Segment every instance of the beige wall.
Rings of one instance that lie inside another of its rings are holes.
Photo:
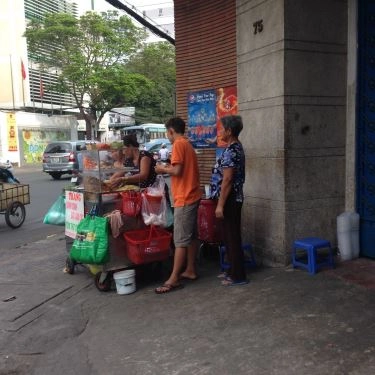
[[[29,101],[28,78],[28,74],[25,82],[23,82],[21,72],[21,57],[27,70],[27,59],[26,40],[22,36],[25,30],[25,20],[23,8],[23,0],[0,0],[0,35],[2,36],[0,46],[0,80],[1,84],[0,97],[1,108],[10,108],[23,106],[24,96],[27,103]],[[24,94],[21,88],[24,83]]]
[[[247,161],[243,233],[245,241],[250,241],[268,264],[286,264],[290,262],[290,251],[292,242],[296,237],[319,236],[336,243],[336,216],[344,210],[345,182],[346,87],[347,6],[346,1],[324,0],[311,1],[271,0],[266,1],[252,0],[237,0],[238,93],[240,110],[246,126],[241,138],[245,146]],[[263,32],[253,33],[253,23],[263,19]]]

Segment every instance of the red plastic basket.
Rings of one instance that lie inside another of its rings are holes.
[[[121,192],[122,202],[122,211],[124,215],[128,216],[133,217],[137,216],[140,212],[142,204],[142,199],[141,192],[136,191],[132,190],[128,190],[130,191]]]
[[[124,235],[127,245],[127,256],[132,263],[137,264],[141,264],[166,260],[169,256],[169,248],[172,236],[172,234],[163,229],[152,226],[143,229],[125,232]]]

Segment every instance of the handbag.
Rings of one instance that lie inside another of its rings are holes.
[[[93,264],[102,264],[107,263],[109,259],[108,244],[108,221],[106,217],[102,217],[90,214],[89,214],[83,218],[78,225],[77,230],[77,234],[70,251],[70,258],[78,263]]]
[[[57,225],[61,225],[61,226],[65,225],[65,196],[61,194],[49,209],[44,217],[43,222],[45,224]]]

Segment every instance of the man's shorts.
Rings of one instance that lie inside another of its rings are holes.
[[[174,208],[174,241],[175,247],[186,247],[190,245],[197,237],[197,218],[199,203],[198,201],[192,204]]]

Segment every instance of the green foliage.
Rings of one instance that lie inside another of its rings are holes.
[[[106,111],[116,106],[133,105],[138,101],[142,90],[129,91],[130,89],[134,90],[135,82],[142,82],[152,85],[147,79],[126,71],[124,66],[129,60],[142,46],[146,36],[144,30],[135,26],[129,18],[125,16],[119,17],[116,11],[99,14],[93,12],[89,12],[77,19],[71,15],[63,13],[47,14],[43,20],[34,20],[29,23],[25,32],[31,56],[34,56],[42,70],[58,71],[58,83],[56,89],[72,94],[88,126],[91,122],[93,116],[96,120],[96,111],[100,112],[102,117]],[[91,116],[82,109],[88,106],[91,110]]]
[[[163,122],[174,114],[175,92],[175,51],[173,46],[167,42],[145,44],[146,33],[143,29],[135,26],[127,16],[119,16],[117,12],[112,11],[100,14],[89,12],[77,19],[71,15],[63,13],[49,14],[42,20],[32,20],[28,25],[25,33],[30,54],[42,70],[58,72],[58,84],[50,88],[60,92],[70,93],[75,98],[76,104],[87,124],[87,135],[90,139],[92,121],[99,123],[106,112],[113,108],[128,106],[136,107],[137,122]],[[84,107],[90,110],[84,111]]]
[[[136,54],[132,56],[127,64],[127,68],[132,72],[136,72],[142,74],[154,83],[153,90],[148,94],[151,101],[145,100],[139,103],[137,110],[137,118],[141,119],[141,122],[164,122],[170,117],[174,115],[175,99],[175,83],[176,79],[175,64],[175,50],[174,46],[167,42],[160,42],[146,45]]]

